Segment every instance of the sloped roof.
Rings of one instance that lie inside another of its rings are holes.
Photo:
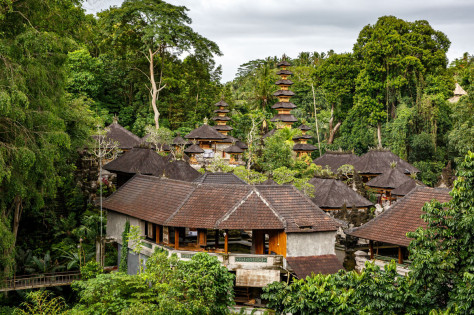
[[[192,182],[202,174],[189,165],[189,163],[183,160],[172,160],[166,164],[162,175],[170,179]]]
[[[242,141],[239,140],[234,143],[240,148],[244,150],[248,149],[248,147],[246,143]]]
[[[281,121],[284,122],[295,122],[298,120],[291,114],[277,114],[270,120],[273,122]]]
[[[302,143],[298,143],[293,146],[293,151],[313,151],[317,150],[317,146],[316,148],[314,145]]]
[[[356,171],[362,174],[381,174],[390,168],[392,162],[397,162],[396,168],[406,174],[415,173],[419,172],[419,170],[393,153],[387,150],[373,150],[368,152],[359,158],[353,165]]]
[[[467,95],[467,93],[457,82],[455,85],[454,95],[456,96],[460,96]]]
[[[288,90],[278,90],[272,94],[275,96],[293,96],[296,94],[292,91]]]
[[[218,130],[223,131],[229,131],[233,130],[233,127],[232,127],[228,125],[216,125],[212,127],[215,128],[213,129],[220,131]]]
[[[195,153],[199,154],[200,153],[204,153],[204,151],[200,146],[196,144],[192,144],[192,145],[185,149],[184,152],[187,153]]]
[[[106,139],[109,140],[118,142],[120,149],[131,149],[141,143],[141,139],[137,136],[128,130],[123,127],[117,122],[113,122],[112,124],[107,127],[108,130],[106,134]]]
[[[274,109],[282,108],[293,109],[297,107],[294,103],[288,102],[277,102],[271,107]]]
[[[281,61],[277,63],[277,67],[287,66],[291,66],[291,65],[288,61],[284,60],[281,60]]]
[[[152,148],[156,148],[156,145],[152,143],[147,141],[147,140],[150,136],[150,134],[146,134],[145,136],[140,139],[140,144],[143,145],[148,145]],[[170,146],[168,144],[164,144],[162,145],[161,146],[161,150],[164,151],[170,151]],[[157,145],[160,146],[160,144]]]
[[[205,184],[189,183],[144,175],[135,175],[132,179],[104,201],[104,207],[112,211],[116,211],[154,223],[180,227],[207,228],[212,229],[221,228],[284,229],[288,232],[302,232],[333,231],[337,230],[337,223],[292,186],[262,186]]]
[[[231,184],[244,185],[248,185],[247,183],[233,173],[217,172],[211,173],[213,172],[206,172],[194,180],[194,182],[198,183],[213,184]]]
[[[153,150],[154,149],[136,147],[120,156],[114,160],[104,165],[104,169],[111,172],[118,172],[134,174],[138,173],[159,176],[161,176],[165,166],[166,162],[164,158]]]
[[[256,185],[278,185],[278,183],[277,183],[272,179],[270,178],[268,179],[263,182],[259,184]]]
[[[357,237],[370,240],[392,244],[402,246],[408,246],[411,240],[406,237],[406,233],[415,231],[418,227],[426,227],[426,222],[420,217],[424,213],[422,209],[425,203],[435,199],[442,203],[451,200],[448,189],[432,188],[418,186],[388,209],[374,219],[359,227],[346,232],[348,234]]]
[[[188,141],[187,141],[180,136],[179,135],[175,137],[172,142],[175,145],[184,145],[188,144]]]
[[[311,130],[311,127],[308,126],[304,124],[303,124],[298,127],[296,128],[301,130],[303,131],[306,131]]]
[[[294,84],[294,82],[290,80],[286,79],[279,79],[281,80],[277,80],[275,84],[278,85],[290,85]]]
[[[244,151],[240,147],[236,145],[231,145],[233,146],[230,146],[224,149],[224,152],[229,153],[235,153],[235,154],[239,153],[243,153]]]
[[[357,208],[368,207],[374,206],[374,204],[353,190],[340,180],[318,178],[314,177],[308,182],[314,186],[314,197],[309,198],[322,209],[337,209],[342,208],[345,204],[348,209],[354,206]]]
[[[314,273],[315,275],[320,274],[326,275],[327,274],[332,274],[336,273],[343,268],[336,255],[322,255],[318,256],[314,256],[292,257],[285,257],[289,265],[299,279],[304,279]]]
[[[358,160],[360,158],[352,153],[339,152],[335,151],[326,151],[326,153],[312,161],[317,165],[319,165],[323,167],[328,166],[333,172],[337,172],[338,168],[346,164],[354,165]]]
[[[261,137],[263,138],[261,139],[264,139],[268,137],[270,137],[275,134],[276,130],[277,131],[276,129],[273,129],[269,131]]]
[[[206,139],[213,140],[220,140],[225,138],[226,137],[217,131],[212,127],[206,124],[203,125],[193,130],[187,135],[186,134],[185,138],[190,139],[201,139],[208,140]]]
[[[231,119],[230,117],[226,116],[216,116],[211,118],[213,119],[211,120],[218,121],[230,121]]]
[[[214,106],[218,106],[225,107],[229,106],[225,101],[221,100],[220,101],[214,104]]]
[[[293,73],[289,70],[280,70],[275,74],[280,75],[292,75]]]
[[[395,168],[390,168],[383,173],[370,180],[366,183],[367,186],[377,188],[384,188],[393,189],[398,187],[406,182],[410,181],[415,182],[415,180],[406,175],[399,170]]]
[[[424,184],[415,180],[411,181],[407,181],[403,183],[399,186],[391,191],[391,195],[400,196],[404,196],[406,195],[416,187],[419,186],[425,186]]]

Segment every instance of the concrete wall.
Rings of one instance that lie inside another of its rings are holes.
[[[328,232],[323,232],[301,233],[287,233],[287,257],[312,256],[331,254],[335,254],[335,243],[336,231],[332,231]]]
[[[122,234],[125,226],[125,222],[129,219],[130,225],[134,225],[141,226],[143,235],[144,233],[144,221],[116,212],[112,211],[107,211],[107,237],[113,237],[120,245],[122,242]]]

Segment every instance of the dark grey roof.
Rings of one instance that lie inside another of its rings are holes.
[[[282,80],[277,80],[275,84],[278,85],[291,85],[295,83],[290,80],[286,79],[280,79]]]
[[[293,73],[289,70],[280,70],[275,74],[280,75],[292,75]]]
[[[278,63],[277,64],[278,67],[285,66],[291,66],[291,65],[288,61],[284,60],[283,60]]]
[[[273,129],[269,131],[264,135],[263,134],[262,139],[264,139],[268,137],[270,137],[275,134],[276,130],[277,131],[276,129]]]
[[[352,153],[330,151],[326,151],[326,153],[312,161],[317,165],[319,165],[323,167],[328,166],[333,172],[337,172],[338,168],[346,164],[353,165],[360,158]]]
[[[218,109],[213,111],[215,112],[213,113],[226,113],[231,112],[227,109]]]
[[[234,153],[236,154],[245,152],[240,148],[240,147],[236,145],[231,145],[233,146],[230,146],[224,149],[224,152],[229,153]]]
[[[312,139],[312,136],[308,135],[298,135],[300,136],[293,137],[293,140],[310,139]]]
[[[204,184],[231,184],[248,185],[247,183],[232,173],[217,172],[213,173],[207,172],[203,174],[194,180],[194,182]]]
[[[201,139],[208,140],[206,139],[213,140],[221,140],[225,138],[226,137],[217,131],[212,127],[206,124],[203,125],[193,130],[187,135],[185,137],[188,139]]]
[[[425,186],[424,184],[415,180],[411,181],[406,181],[400,185],[396,188],[391,191],[391,195],[400,196],[404,196],[408,194],[411,191],[418,186]]]
[[[201,175],[198,171],[193,168],[189,163],[183,160],[175,160],[167,163],[164,169],[163,176],[170,179],[192,182]]]
[[[311,130],[311,127],[308,126],[304,124],[303,124],[298,127],[296,128],[301,130],[303,131],[306,131]]]
[[[148,145],[152,148],[156,149],[157,145],[156,145],[152,143],[147,141],[147,140],[150,136],[150,134],[146,134],[145,136],[141,138],[140,143],[140,145]],[[170,151],[170,147],[168,144],[164,144],[162,145],[158,144],[159,147],[161,147],[160,149],[161,151],[165,151],[169,152]]]
[[[140,148],[136,147],[126,152],[114,160],[106,164],[103,168],[108,171],[113,172],[119,172],[132,174],[136,174],[136,173],[153,175],[157,176],[161,176],[166,163],[165,158],[160,155],[152,149],[146,148]]]
[[[360,157],[358,161],[353,164],[355,170],[362,174],[381,174],[390,168],[391,162],[397,162],[397,169],[407,174],[420,172],[418,169],[407,162],[403,160],[393,153],[387,150],[372,150]]]
[[[298,120],[291,114],[277,114],[270,120],[273,122],[281,121],[284,122],[295,122]]]
[[[282,108],[293,109],[297,107],[296,105],[290,102],[277,102],[271,107],[274,109]]]
[[[226,125],[216,125],[212,127],[216,130],[225,131],[230,131],[234,129],[230,126]]]
[[[105,139],[118,142],[120,149],[131,149],[141,143],[141,139],[130,131],[126,129],[116,122],[115,122],[107,127],[108,130]]]
[[[412,181],[415,182],[415,180],[406,175],[399,170],[395,168],[390,168],[380,175],[377,176],[366,183],[366,185],[370,187],[381,188],[386,188],[393,189],[398,187],[408,181]]]
[[[231,118],[226,116],[216,116],[211,118],[213,119],[211,120],[218,121],[227,121],[231,120]]]
[[[204,151],[200,146],[196,144],[192,144],[192,145],[185,149],[184,152],[187,153],[192,153],[197,154],[204,153]]]
[[[247,144],[242,141],[239,140],[234,143],[239,147],[244,150],[248,149],[248,148]]]
[[[346,208],[350,208],[355,205],[358,208],[374,206],[371,202],[356,192],[341,181],[334,179],[313,178],[308,182],[314,186],[314,196],[310,199],[321,208],[334,209],[338,209],[346,205]]]
[[[278,90],[272,94],[275,96],[293,96],[296,94],[292,91],[288,90]]]
[[[222,100],[218,102],[213,105],[220,107],[218,106],[222,107],[226,107],[230,106],[224,101]]]
[[[310,144],[309,144],[298,143],[293,146],[293,151],[313,151],[317,150],[317,147],[314,146]]]
[[[187,141],[180,136],[178,134],[178,136],[174,138],[172,142],[174,146],[175,145],[184,145],[188,144],[188,141]]]

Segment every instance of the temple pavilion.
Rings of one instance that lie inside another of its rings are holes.
[[[295,140],[295,145],[294,145],[292,150],[296,152],[298,157],[309,155],[314,151],[318,149],[313,145],[307,143],[308,140],[313,138],[311,136],[306,134],[311,128],[308,126],[303,124],[298,127],[302,132],[302,134],[293,138],[294,142]]]

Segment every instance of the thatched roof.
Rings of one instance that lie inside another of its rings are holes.
[[[293,137],[293,141],[294,140],[298,141],[297,140],[305,139],[309,140],[307,139],[312,139],[312,136],[308,135],[298,135],[300,136]]]
[[[106,135],[106,139],[109,140],[118,142],[120,149],[131,149],[141,143],[141,139],[137,136],[128,130],[123,127],[115,121],[107,127],[108,130]]]
[[[273,122],[279,122],[277,121],[286,122],[296,122],[297,120],[293,115],[289,114],[277,114],[270,120]]]
[[[366,183],[367,186],[375,188],[384,188],[393,189],[398,187],[403,184],[407,181],[415,181],[413,179],[403,173],[399,170],[395,168],[390,168],[380,175],[377,176]]]
[[[304,151],[302,152],[310,151],[314,151],[318,148],[310,144],[308,144],[298,143],[293,146],[293,151]]]
[[[290,80],[286,79],[280,79],[282,80],[277,80],[275,84],[278,85],[290,85],[294,84],[294,82]]]
[[[308,126],[304,124],[303,124],[298,127],[296,128],[301,130],[303,131],[307,131],[311,130],[311,127]]]
[[[326,151],[326,153],[312,161],[316,164],[323,167],[328,166],[332,172],[337,172],[338,168],[346,164],[353,165],[360,158],[352,153],[332,151]]]
[[[261,139],[265,139],[265,138],[273,136],[277,130],[275,129],[273,129],[269,131],[261,137],[263,138]]]
[[[231,120],[231,118],[226,116],[216,116],[211,118],[213,119],[211,120],[218,121],[227,121]]]
[[[234,145],[228,147],[224,149],[224,152],[228,153],[237,154],[245,152],[238,146],[234,144]]]
[[[230,126],[226,125],[216,125],[212,127],[214,128],[214,129],[218,131],[230,131],[234,129]]]
[[[224,101],[222,100],[214,104],[214,106],[221,107],[226,107],[230,106]]]
[[[188,162],[181,160],[175,160],[166,164],[163,174],[164,177],[171,179],[184,181],[191,182],[198,178],[201,174],[191,166],[190,166]]]
[[[397,163],[396,168],[406,174],[415,173],[419,172],[418,169],[407,162],[403,160],[393,153],[387,150],[372,150],[359,158],[358,161],[353,164],[355,170],[362,174],[381,174],[391,168],[392,161]]]
[[[407,194],[418,186],[425,186],[424,184],[415,180],[409,180],[411,181],[406,181],[391,191],[391,195],[394,196],[403,196],[407,195]]]
[[[277,102],[271,107],[274,109],[284,108],[287,109],[293,109],[297,107],[296,105],[290,102]]]
[[[188,144],[188,141],[187,141],[180,136],[179,135],[173,139],[172,144],[175,145],[184,145]]]
[[[346,208],[351,208],[354,206],[358,208],[369,207],[373,206],[373,203],[363,197],[353,190],[340,180],[332,179],[314,178],[309,181],[310,184],[314,185],[314,197],[311,198],[313,202],[321,208],[332,209],[339,209],[346,205]]]
[[[247,144],[242,141],[239,140],[234,143],[240,148],[244,150],[248,149],[248,148]]]
[[[116,173],[119,172],[133,174],[139,173],[159,176],[161,175],[165,166],[166,162],[164,158],[152,149],[146,148],[140,148],[136,147],[120,156],[116,159],[106,164],[103,168],[108,171]]]
[[[280,75],[292,75],[293,73],[289,70],[280,70],[275,74]]]
[[[203,125],[193,130],[187,135],[185,137],[188,139],[194,139],[213,140],[220,140],[225,139],[225,136],[220,133],[215,129],[212,127],[206,124]]]
[[[218,109],[214,110],[214,113],[227,113],[231,112],[227,109]]]
[[[277,67],[287,66],[291,66],[291,65],[288,61],[284,60],[280,61],[278,64],[277,62]]]
[[[152,148],[156,149],[157,146],[156,145],[152,143],[147,141],[147,140],[150,136],[150,134],[146,134],[145,136],[141,138],[140,142],[140,146],[147,145],[149,145],[151,149]],[[165,151],[169,152],[170,151],[170,147],[168,144],[164,144],[162,145],[158,144],[159,147],[161,147],[161,151]]]
[[[275,96],[293,96],[296,94],[292,91],[288,90],[278,90],[272,94]]]
[[[204,153],[204,151],[200,146],[196,144],[192,144],[192,145],[185,149],[184,152],[186,153],[190,153],[197,154]]]

